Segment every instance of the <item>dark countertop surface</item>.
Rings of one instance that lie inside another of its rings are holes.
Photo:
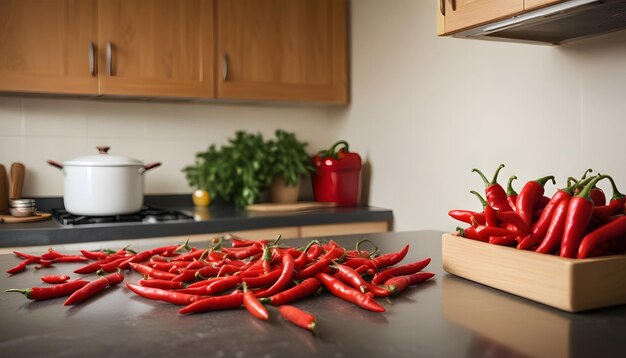
[[[343,246],[353,246],[357,240],[367,237],[379,246],[382,252],[397,251],[409,242],[411,248],[405,262],[415,261],[430,255],[432,262],[426,269],[436,273],[435,280],[411,288],[387,302],[379,300],[388,310],[384,313],[374,313],[362,310],[327,293],[300,301],[294,305],[315,314],[318,320],[318,337],[284,322],[274,308],[270,310],[270,320],[265,322],[254,319],[244,309],[182,316],[177,314],[179,307],[138,297],[122,285],[110,289],[93,299],[73,308],[63,307],[63,298],[31,303],[21,295],[14,293],[0,295],[0,345],[3,357],[94,357],[173,357],[198,356],[221,357],[445,357],[568,357],[622,357],[626,349],[626,305],[575,314],[564,312],[444,273],[441,266],[441,233],[428,231],[347,236],[335,238]],[[24,272],[0,279],[0,290],[40,285],[39,277],[42,273],[51,274],[69,273],[81,264],[60,264],[56,267],[37,272],[30,267]],[[5,271],[20,261],[12,255],[0,255],[0,265]],[[305,238],[286,241],[295,246],[306,243]],[[127,275],[127,281],[136,282],[140,277],[135,273]],[[147,239],[145,248],[151,247]]]
[[[206,233],[261,229],[265,228],[346,223],[352,222],[393,221],[392,210],[372,207],[346,207],[324,208],[299,212],[269,213],[251,212],[230,206],[216,205],[206,208],[194,208],[189,195],[160,195],[146,197],[145,203],[150,206],[181,211],[193,217],[193,220],[185,221],[150,223],[122,223],[64,226],[54,219],[37,222],[14,224],[0,223],[0,247],[48,245],[67,243],[89,242],[200,234]],[[61,198],[37,198],[37,205],[40,211],[50,212],[52,208],[64,207]]]

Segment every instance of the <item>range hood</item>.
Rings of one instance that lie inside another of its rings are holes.
[[[626,0],[570,0],[564,2],[493,23],[457,33],[455,37],[505,41],[553,44],[558,44],[615,31],[626,28]]]

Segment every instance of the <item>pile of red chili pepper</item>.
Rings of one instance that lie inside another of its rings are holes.
[[[24,261],[6,272],[15,274],[25,269],[27,265],[37,263],[39,268],[59,262],[90,261],[73,272],[82,275],[96,272],[107,275],[91,282],[81,279],[68,282],[69,276],[43,276],[42,280],[55,286],[6,290],[10,292],[21,292],[30,299],[37,300],[71,295],[64,304],[76,304],[124,280],[122,270],[132,269],[145,277],[136,283],[126,282],[127,288],[141,297],[183,306],[179,313],[183,314],[245,307],[256,318],[267,320],[270,314],[264,304],[279,306],[279,312],[286,319],[299,326],[315,332],[315,317],[288,304],[318,293],[323,288],[334,295],[364,309],[375,312],[384,312],[385,308],[374,298],[397,295],[409,286],[421,283],[433,277],[433,273],[421,271],[430,263],[430,258],[398,266],[408,253],[409,244],[398,252],[383,254],[368,240],[359,241],[354,250],[348,250],[331,239],[327,244],[314,240],[304,247],[297,248],[279,244],[280,236],[272,242],[266,240],[250,241],[229,235],[214,239],[207,249],[198,249],[187,244],[164,246],[136,253],[126,248],[116,251],[93,251],[81,250],[81,255],[65,255],[50,249],[48,253],[38,256],[15,252]],[[370,252],[361,248],[369,243],[374,249]]]
[[[471,225],[467,228],[457,228],[458,235],[471,239],[498,245],[514,246],[522,250],[532,250],[540,253],[557,255],[569,258],[583,258],[626,253],[626,219],[625,212],[626,196],[619,192],[612,177],[600,174],[587,177],[592,170],[588,169],[579,180],[569,176],[567,186],[557,190],[552,197],[544,196],[544,185],[551,180],[556,185],[554,176],[548,176],[527,182],[518,194],[512,187],[512,181],[518,178],[514,175],[509,179],[506,192],[497,181],[498,174],[505,165],[501,164],[496,170],[490,182],[479,169],[472,169],[483,179],[485,186],[485,200],[479,193],[472,191],[481,201],[483,208],[481,212],[465,210],[452,210],[448,214],[455,219]],[[596,185],[603,180],[610,181],[613,192],[612,198],[607,204],[605,192]]]

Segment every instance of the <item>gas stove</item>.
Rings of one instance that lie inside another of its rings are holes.
[[[158,223],[180,221],[194,221],[193,217],[180,211],[150,207],[144,207],[138,213],[112,216],[86,216],[76,215],[69,213],[64,209],[52,209],[52,215],[57,221],[63,225],[107,224],[122,223]]]

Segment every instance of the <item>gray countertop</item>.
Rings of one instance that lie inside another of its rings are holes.
[[[174,236],[280,227],[380,221],[393,221],[392,210],[372,207],[347,207],[325,208],[301,212],[269,213],[250,212],[230,206],[218,205],[207,208],[194,208],[189,195],[164,195],[146,198],[146,205],[181,211],[195,218],[191,221],[184,221],[149,223],[123,223],[64,226],[54,219],[38,222],[15,224],[0,224],[0,247],[25,246],[135,239],[162,236]],[[63,207],[60,198],[46,199],[37,199],[40,210],[47,211],[55,207]]]
[[[367,237],[379,246],[382,252],[396,251],[408,242],[411,248],[405,262],[414,261],[430,256],[433,260],[427,269],[436,273],[435,280],[412,288],[387,302],[379,300],[388,310],[384,313],[374,313],[362,310],[327,293],[293,304],[317,315],[319,334],[315,336],[283,321],[275,309],[271,309],[269,322],[253,319],[244,309],[182,316],[177,314],[178,307],[137,297],[120,285],[81,305],[71,308],[63,307],[63,298],[39,302],[29,302],[20,294],[5,294],[0,297],[0,346],[4,357],[21,356],[69,357],[76,356],[121,357],[201,356],[224,357],[461,357],[501,357],[536,356],[555,357],[622,356],[626,349],[626,305],[576,314],[564,312],[444,273],[441,267],[441,232],[406,232],[338,237],[337,242],[352,247],[357,240]],[[38,285],[41,273],[30,268],[25,272],[0,279],[0,290]],[[1,255],[0,265],[4,271],[20,261],[11,255]],[[66,264],[44,271],[51,274],[70,272],[80,264]],[[136,282],[140,276],[134,273],[127,276],[127,281]],[[296,239],[288,242],[294,245],[303,245],[307,240]]]

